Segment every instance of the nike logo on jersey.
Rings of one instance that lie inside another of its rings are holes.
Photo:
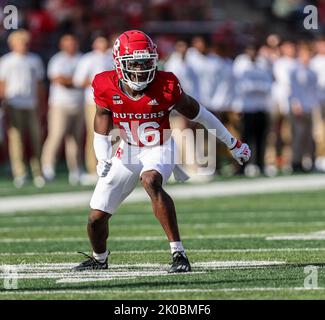
[[[148,101],[148,105],[159,105],[159,103],[155,100],[157,99],[155,99],[151,100],[149,103]]]

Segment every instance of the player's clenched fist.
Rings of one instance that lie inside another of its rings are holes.
[[[236,144],[230,151],[234,159],[241,165],[249,160],[251,156],[251,151],[249,147],[246,143],[242,143],[241,141],[237,140]]]
[[[96,167],[97,173],[99,177],[105,177],[108,173],[112,165],[110,161],[103,160],[99,160],[97,165]]]

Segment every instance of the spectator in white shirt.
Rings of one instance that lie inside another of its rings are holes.
[[[214,115],[218,117],[227,128],[229,130],[235,134],[239,119],[238,114],[234,111],[232,107],[234,96],[234,79],[232,70],[233,66],[233,61],[228,56],[229,52],[226,44],[218,43],[214,43],[210,56],[214,58],[214,73],[212,89],[212,95],[210,98],[210,110]],[[215,141],[216,147],[216,155],[214,158],[217,172],[220,172],[223,168],[223,163],[228,162],[232,162],[229,156],[229,153],[224,144],[219,141]],[[211,149],[213,140],[209,140]],[[212,156],[209,161],[212,162]]]
[[[295,67],[296,63],[296,47],[294,42],[286,40],[281,43],[280,47],[281,57],[276,60],[273,65],[273,71],[274,81],[272,91],[272,99],[273,103],[272,114],[272,132],[274,132],[275,138],[276,166],[281,170],[285,169],[289,164],[289,154],[291,150],[290,133],[289,105],[290,87],[290,74]]]
[[[310,62],[312,55],[312,51],[310,45],[306,43],[299,44],[298,55],[298,62],[290,76],[290,83],[291,89],[290,104],[292,135],[292,147],[293,151],[292,164],[293,171],[297,172],[309,170],[313,167],[306,168],[303,164],[303,158],[307,155],[312,162],[314,161],[314,145],[312,125],[312,111],[318,106],[319,102],[317,94],[317,77],[310,67]]]
[[[316,111],[315,123],[314,124],[314,129],[316,148],[316,156],[315,165],[317,169],[321,171],[325,171],[325,37],[321,37],[315,41],[315,45],[316,55],[312,59],[310,63],[311,69],[316,73],[317,77],[317,82],[319,103],[319,107]]]
[[[203,105],[207,107],[210,111],[214,113],[222,111],[229,107],[231,96],[231,68],[229,62],[218,54],[216,52],[215,48],[209,46],[207,41],[202,36],[197,36],[192,39],[192,47],[188,49],[186,56],[186,60],[194,71],[198,79],[199,87],[198,101]],[[217,159],[212,153],[208,153],[208,161],[211,167],[214,166],[217,170],[219,166],[219,158]],[[215,144],[216,143],[209,138],[208,147],[211,151],[212,146],[211,143]],[[217,141],[217,148],[219,144]]]
[[[175,49],[169,57],[164,65],[164,70],[167,71],[172,72],[177,76],[184,91],[188,94],[196,98],[199,96],[199,85],[198,78],[191,65],[187,60],[188,45],[186,41],[182,40],[178,40],[175,44]],[[176,129],[174,132],[173,137],[180,151],[179,155],[186,170],[192,177],[196,177],[197,171],[197,165],[195,159],[195,149],[194,140],[194,131],[187,131],[188,135],[192,135],[192,140],[187,136],[187,140],[183,139],[183,136],[178,133],[178,130],[195,129],[195,124],[179,114],[178,112],[172,111],[170,118],[171,129]]]
[[[55,176],[55,167],[59,149],[63,140],[65,140],[65,152],[67,164],[69,171],[69,180],[70,184],[74,185],[80,182],[82,159],[82,142],[84,125],[83,102],[83,91],[79,88],[75,88],[73,84],[72,78],[82,54],[78,53],[78,43],[75,36],[66,34],[60,40],[60,47],[61,51],[56,54],[50,59],[48,67],[48,77],[50,81],[48,124],[48,135],[43,147],[42,158],[42,163],[43,173],[46,179],[52,181]]]
[[[264,173],[264,164],[266,141],[269,128],[270,94],[272,83],[272,76],[270,71],[267,67],[262,58],[258,56],[258,46],[255,44],[250,44],[245,49],[245,53],[237,57],[234,62],[233,69],[235,80],[235,95],[234,106],[238,111],[242,112],[243,140],[248,142],[253,149],[253,159],[254,165],[258,167],[259,172]]]
[[[199,85],[198,78],[193,68],[186,58],[188,50],[188,45],[186,41],[182,40],[178,40],[175,44],[175,49],[164,64],[164,70],[172,72],[176,75],[179,80],[181,85],[185,92],[194,98],[198,100],[199,92]]]
[[[234,88],[233,65],[233,60],[229,56],[229,48],[227,48],[227,45],[220,43],[214,43],[213,47],[211,47],[212,51],[209,57],[213,57],[215,62],[215,70],[213,89],[212,95],[210,99],[211,101],[210,111],[214,113],[221,118],[226,113],[232,112],[232,107],[234,96]]]
[[[210,111],[214,111],[215,107],[212,103],[212,99],[214,96],[218,86],[223,79],[222,77],[225,64],[225,62],[223,58],[213,52],[203,37],[197,36],[192,39],[192,47],[189,48],[186,55],[186,60],[196,75],[199,85],[199,92],[197,96],[198,101],[207,107]]]
[[[11,52],[5,55],[1,58],[0,69],[0,91],[8,111],[9,125],[8,133],[9,153],[12,172],[14,179],[14,184],[18,189],[25,184],[27,176],[27,171],[24,162],[24,141],[26,132],[31,140],[32,152],[30,163],[34,185],[37,187],[43,187],[45,182],[42,176],[40,163],[41,145],[41,138],[38,108],[44,91],[43,85],[44,69],[42,62],[39,56],[29,52],[30,36],[29,32],[22,30],[18,30],[11,33],[8,38],[8,42]]]
[[[92,80],[96,74],[104,71],[114,69],[114,63],[111,50],[109,47],[109,42],[104,36],[97,36],[93,42],[92,46],[93,50],[83,55],[78,64],[74,73],[73,82],[75,86],[84,89],[85,93],[85,111],[86,129],[87,133],[86,137],[85,156],[85,160],[86,168],[88,172],[89,176],[84,175],[82,181],[84,183],[95,181],[97,180],[96,167],[97,162],[93,147],[93,124],[96,107],[93,98],[93,93],[91,87]]]

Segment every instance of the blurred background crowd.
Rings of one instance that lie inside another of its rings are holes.
[[[302,0],[249,0],[245,1],[207,0],[98,0],[90,1],[80,0],[8,1],[0,0],[0,8],[8,4],[17,6],[19,13],[19,30],[6,30],[0,25],[0,176],[12,176],[16,187],[22,187],[30,175],[38,188],[55,179],[58,164],[65,162],[70,184],[93,184],[96,180],[96,162],[92,146],[94,103],[92,99],[91,82],[96,73],[113,68],[111,47],[118,34],[128,29],[140,29],[148,33],[158,46],[160,69],[174,72],[179,79],[184,90],[217,115],[230,131],[252,146],[253,156],[249,164],[240,168],[233,163],[224,147],[217,142],[217,156],[209,160],[215,163],[215,174],[227,175],[244,174],[248,176],[286,174],[301,172],[325,171],[325,0],[306,1]],[[318,28],[314,30],[305,30],[303,21],[307,15],[302,11],[308,3],[318,8]],[[171,117],[172,128],[199,128],[175,113]],[[191,164],[186,168],[194,180],[210,179],[195,174],[198,164]],[[0,23],[4,19],[4,11],[0,9]],[[186,153],[195,153],[189,147]]]

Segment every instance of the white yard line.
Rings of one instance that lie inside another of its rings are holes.
[[[106,281],[118,279],[126,279],[144,277],[151,277],[177,275],[166,273],[170,265],[164,264],[151,263],[141,264],[110,264],[108,270],[77,272],[72,272],[71,268],[77,264],[69,263],[37,263],[33,264],[27,264],[5,265],[0,265],[0,279],[6,279],[13,276],[17,279],[56,279],[56,283],[75,283],[101,281]],[[286,261],[257,260],[253,261],[245,260],[235,261],[219,261],[197,262],[192,264],[192,272],[184,274],[190,276],[206,273],[212,270],[219,269],[228,269],[263,268],[269,266],[285,265]]]
[[[314,174],[316,175],[296,176],[269,178],[263,178],[252,180],[247,179],[238,181],[217,182],[204,185],[190,185],[190,184],[171,186],[167,186],[166,189],[173,198],[180,199],[186,199],[229,196],[238,195],[273,193],[284,192],[291,192],[307,190],[316,190],[325,189],[325,176],[320,174]],[[92,192],[84,191],[86,192],[71,192],[51,194],[31,195],[25,196],[3,197],[0,200],[0,213],[34,210],[42,210],[52,208],[72,208],[89,206],[89,202]],[[148,196],[142,188],[138,188],[124,201],[127,203],[146,201],[148,200]]]
[[[236,249],[190,249],[186,251],[189,253],[249,253],[258,253],[281,252],[307,252],[312,251],[319,252],[325,251],[325,247],[323,248],[303,247],[305,248],[258,248]],[[76,252],[62,251],[57,251],[53,252],[28,252],[16,253],[6,252],[0,253],[0,256],[50,256],[71,255],[80,256],[80,254]],[[169,253],[169,250],[114,250],[111,254],[146,254],[165,253]]]
[[[197,262],[192,263],[192,267],[200,269],[211,268],[219,268],[242,267],[254,267],[261,266],[278,265],[285,264],[285,261],[256,260],[230,260],[228,261],[219,261]],[[42,271],[59,270],[64,271],[69,270],[77,264],[74,263],[21,263],[23,264],[5,265],[0,265],[0,268],[11,267],[15,269],[18,273],[24,271]],[[140,263],[134,264],[109,264],[109,269],[95,272],[91,271],[88,272],[76,273],[78,275],[82,274],[101,275],[117,270],[119,271],[127,269],[140,269],[145,270],[150,269],[161,270],[166,268],[170,265],[166,264],[154,263]]]
[[[305,248],[258,248],[236,249],[190,249],[186,251],[189,253],[250,253],[248,252],[257,253],[280,252],[288,252],[293,251],[291,252],[317,251],[325,251],[325,247],[321,248],[303,247]],[[40,256],[63,255],[73,255],[80,256],[80,254],[76,252],[62,251],[56,251],[54,252],[26,252],[18,253],[6,252],[0,253],[0,256]],[[165,253],[169,253],[169,250],[115,250],[111,253],[116,254],[146,254]]]
[[[288,235],[284,236],[281,236],[267,237],[266,240],[289,240],[304,241],[321,240],[325,240],[325,236],[323,234],[322,236],[318,235]]]
[[[20,243],[41,242],[76,242],[89,241],[89,239],[85,237],[65,237],[61,238],[60,237],[56,238],[6,238],[0,239],[0,243]],[[212,239],[210,240],[217,239],[226,239],[249,238],[264,238],[270,234],[237,234],[231,235],[225,234],[227,235],[204,235],[182,236],[182,239],[190,239],[199,240]],[[167,240],[165,236],[132,236],[128,237],[126,236],[124,237],[113,237],[109,240],[112,241],[160,241]]]
[[[49,295],[56,294],[99,294],[103,295],[108,294],[130,294],[171,293],[198,293],[231,292],[249,292],[280,291],[320,291],[325,290],[325,287],[321,287],[309,289],[302,287],[256,287],[248,288],[250,287],[239,288],[234,287],[230,288],[203,289],[198,288],[186,289],[173,289],[141,290],[113,290],[109,289],[105,291],[105,289],[83,290],[70,289],[58,290],[40,290],[36,291],[34,290],[30,291],[26,290],[20,291],[14,290],[0,291],[0,295],[5,295],[10,294],[17,295],[21,294],[26,295],[34,295],[39,294],[43,295],[45,294]]]
[[[38,222],[48,222],[48,217],[54,218],[58,220],[61,220],[63,216],[68,216],[65,212],[58,213],[58,211],[54,211],[49,208],[45,213],[40,211],[37,215],[32,215],[28,212],[9,212],[0,214],[0,219],[10,218],[10,223],[33,222],[36,220]],[[294,209],[285,209],[281,207],[279,210],[263,210],[263,218],[273,218],[276,216],[283,218],[285,217],[292,218],[292,214],[299,214],[302,216],[317,214],[325,214],[325,209],[304,210]],[[239,211],[234,209],[230,211],[223,208],[218,208],[218,216],[230,216],[234,218],[246,216],[252,218],[261,216],[261,211]],[[146,211],[146,213],[141,213],[139,209],[133,210],[134,213],[124,213],[118,214],[120,223],[124,220],[131,221],[137,221],[143,217],[147,217],[152,215],[152,210]],[[80,222],[85,221],[85,213],[74,213],[73,216],[69,216],[69,221]],[[211,211],[200,211],[200,218],[209,218],[216,212]],[[186,216],[198,216],[198,211],[193,211],[193,208],[187,208],[185,205]],[[141,207],[141,211],[144,211]],[[148,203],[149,207],[150,203]]]
[[[318,227],[325,227],[325,221],[299,221],[275,222],[269,221],[271,222],[253,222],[249,223],[241,222],[234,222],[206,223],[182,223],[181,225],[184,229],[185,227],[198,229],[203,228],[212,227],[220,229],[227,228],[234,228],[234,226],[247,227],[275,226],[280,227],[295,227],[299,226]],[[53,231],[76,230],[84,230],[84,225],[66,226],[50,226],[52,225],[42,226],[6,227],[0,227],[0,237],[2,233],[16,231],[41,231],[45,229],[49,229],[49,232]],[[129,230],[143,228],[161,228],[159,224],[141,224],[141,226],[137,225],[131,225],[115,224],[113,229],[125,229]]]
[[[309,233],[276,235],[272,234],[235,234],[231,235],[227,234],[221,235],[203,235],[183,236],[182,238],[186,240],[206,240],[211,239],[211,240],[234,239],[242,239],[263,238],[268,241],[277,240],[325,240],[325,234],[324,230],[319,232]],[[85,237],[65,237],[61,238],[0,238],[0,243],[28,243],[51,242],[83,242],[90,241]],[[112,237],[110,241],[120,242],[127,241],[163,241],[167,238],[163,236],[132,236],[128,237],[126,236],[124,237]]]
[[[284,235],[280,235],[268,236],[264,239],[269,240],[325,240],[325,231],[318,231],[320,232],[304,233],[293,233]]]
[[[178,274],[171,274],[167,273],[167,268],[164,270],[160,270],[142,271],[144,270],[136,271],[112,272],[105,274],[106,273],[96,274],[90,274],[74,275],[70,272],[50,272],[26,273],[18,273],[14,275],[17,280],[26,279],[32,280],[39,279],[55,279],[57,283],[79,283],[83,282],[106,281],[120,279],[141,278],[146,277],[169,276],[174,276]],[[207,273],[208,271],[196,271],[186,274],[186,276],[194,276],[200,274]],[[5,279],[9,276],[2,276],[0,272],[0,280]]]

